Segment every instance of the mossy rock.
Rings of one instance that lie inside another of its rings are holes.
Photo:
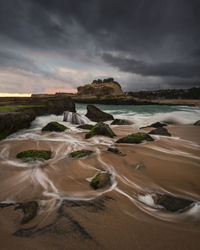
[[[149,134],[155,135],[170,136],[171,136],[171,135],[166,128],[160,127],[161,128],[157,128],[149,132]]]
[[[28,151],[23,151],[17,154],[16,157],[19,159],[21,159],[25,161],[34,161],[38,160],[42,161],[45,160],[49,160],[51,157],[51,151],[41,150],[26,150]]]
[[[43,126],[42,131],[49,131],[62,132],[66,130],[67,129],[68,129],[67,127],[57,122],[52,122],[48,123],[44,128]]]
[[[94,125],[88,124],[81,124],[83,125],[79,125],[78,128],[87,130],[91,130],[92,129]]]
[[[134,123],[130,121],[125,119],[116,119],[110,124],[113,125],[131,125]]]
[[[106,150],[109,152],[111,152],[118,155],[122,156],[126,156],[126,154],[125,154],[120,151],[119,150],[119,149],[111,147],[110,147]]]
[[[35,201],[29,201],[31,202],[21,203],[14,209],[18,210],[16,209],[22,209],[24,215],[21,221],[21,224],[25,224],[29,222],[31,220],[36,217],[37,213],[39,207],[37,202]]]
[[[106,136],[112,138],[116,136],[115,134],[109,126],[109,125],[106,124],[102,122],[97,123],[94,127],[93,125],[93,128],[86,134],[85,138],[88,139],[94,136],[99,135]]]
[[[122,138],[119,139],[115,142],[118,143],[130,143],[139,144],[145,141],[154,141],[154,140],[151,136],[147,134],[142,132],[138,132],[138,133],[131,134]]]
[[[70,153],[69,156],[76,159],[82,158],[90,155],[95,152],[90,150],[83,150],[85,149],[76,151]]]
[[[91,180],[90,185],[91,187],[96,190],[97,189],[105,187],[109,185],[111,185],[111,178],[110,180],[111,175],[108,173],[99,173]]]

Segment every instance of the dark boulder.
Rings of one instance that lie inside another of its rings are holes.
[[[176,212],[177,211],[182,210],[190,206],[193,202],[192,200],[188,200],[183,198],[176,197],[164,194],[163,195],[159,194],[157,194],[153,197],[154,199],[155,204],[162,206],[167,210],[172,212]]]
[[[130,121],[129,120],[121,119],[120,119],[116,119],[110,124],[113,125],[131,125],[134,123]]]
[[[155,135],[170,136],[171,136],[171,135],[166,128],[165,128],[159,127],[161,128],[157,128],[149,132],[149,134]]]
[[[102,122],[112,120],[114,120],[113,116],[109,114],[102,111],[93,105],[88,105],[87,108],[87,112],[86,117],[90,119],[92,121],[98,122]]]
[[[196,126],[200,126],[200,120],[199,120],[195,122],[194,125]]]
[[[90,185],[93,189],[97,189],[105,187],[109,185],[111,185],[111,175],[108,173],[99,173],[91,180]]]
[[[88,156],[89,156],[94,153],[94,151],[88,150],[83,149],[83,150],[74,151],[69,154],[70,157],[77,159],[82,158]]]
[[[41,150],[26,150],[21,152],[16,155],[17,158],[22,160],[25,161],[34,161],[38,160],[42,161],[45,160],[49,160],[51,157],[51,151]]]
[[[35,217],[36,217],[38,209],[38,207],[39,207],[37,202],[35,201],[29,201],[31,202],[22,203],[18,204],[20,205],[16,207],[15,210],[20,209],[22,209],[24,215],[23,216],[22,221],[21,219],[21,224],[25,224],[27,223]]]
[[[165,126],[167,126],[167,124],[159,122],[156,122],[152,124],[147,126],[142,127],[139,129],[152,128],[150,127],[157,128],[161,128]]]
[[[106,136],[112,138],[117,135],[115,135],[115,134],[109,126],[109,125],[106,124],[102,122],[97,123],[94,127],[93,125],[93,128],[86,134],[85,138],[88,139],[92,137],[97,135]]]
[[[138,132],[138,133],[131,134],[122,138],[119,139],[115,142],[118,143],[130,143],[139,144],[145,141],[154,141],[154,140],[151,136],[147,134],[142,132]]]
[[[9,135],[19,130],[24,128],[28,128],[33,120],[35,119],[35,113],[31,111],[29,113],[25,112],[20,112],[4,113],[0,113],[0,140],[5,138]]]
[[[57,122],[52,122],[48,123],[44,128],[43,126],[42,131],[46,131],[49,132],[53,131],[58,132],[62,132],[66,130],[67,129],[68,129],[67,127]]]
[[[121,156],[125,156],[127,154],[125,154],[120,151],[118,150],[120,149],[110,147],[106,150],[108,151]]]
[[[88,124],[83,124],[77,127],[78,128],[86,130],[91,130],[92,129],[94,125]]]

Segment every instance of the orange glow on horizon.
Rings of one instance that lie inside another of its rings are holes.
[[[17,93],[0,93],[0,97],[31,97],[32,94],[24,93],[23,94]]]
[[[62,89],[47,89],[45,92],[45,94],[52,94],[52,95],[56,93],[65,93],[76,94],[77,92],[77,90],[73,89],[66,89],[62,88],[64,89],[60,88]]]

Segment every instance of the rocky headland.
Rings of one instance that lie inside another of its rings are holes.
[[[153,90],[151,91],[127,92],[123,92],[121,85],[112,78],[106,78],[108,79],[100,80],[102,79],[95,80],[90,84],[83,85],[77,88],[77,94],[72,96],[75,102],[80,103],[95,104],[118,105],[175,105],[200,106],[200,88],[182,89]]]
[[[108,79],[100,80],[102,79],[94,80],[91,84],[87,84],[83,86],[78,87],[77,90],[78,91],[76,96],[73,96],[74,101],[78,103],[85,103],[98,104],[119,105],[139,105],[152,104],[151,102],[147,101],[139,101],[135,99],[130,95],[127,95],[122,89],[120,84],[113,79],[115,78],[106,78]]]

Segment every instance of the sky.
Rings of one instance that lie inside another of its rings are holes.
[[[121,84],[123,91],[132,91],[175,88],[183,88],[200,87],[200,0],[195,0],[0,0],[0,93],[43,93],[66,92],[75,92],[78,86],[91,83],[94,79],[112,77]]]

